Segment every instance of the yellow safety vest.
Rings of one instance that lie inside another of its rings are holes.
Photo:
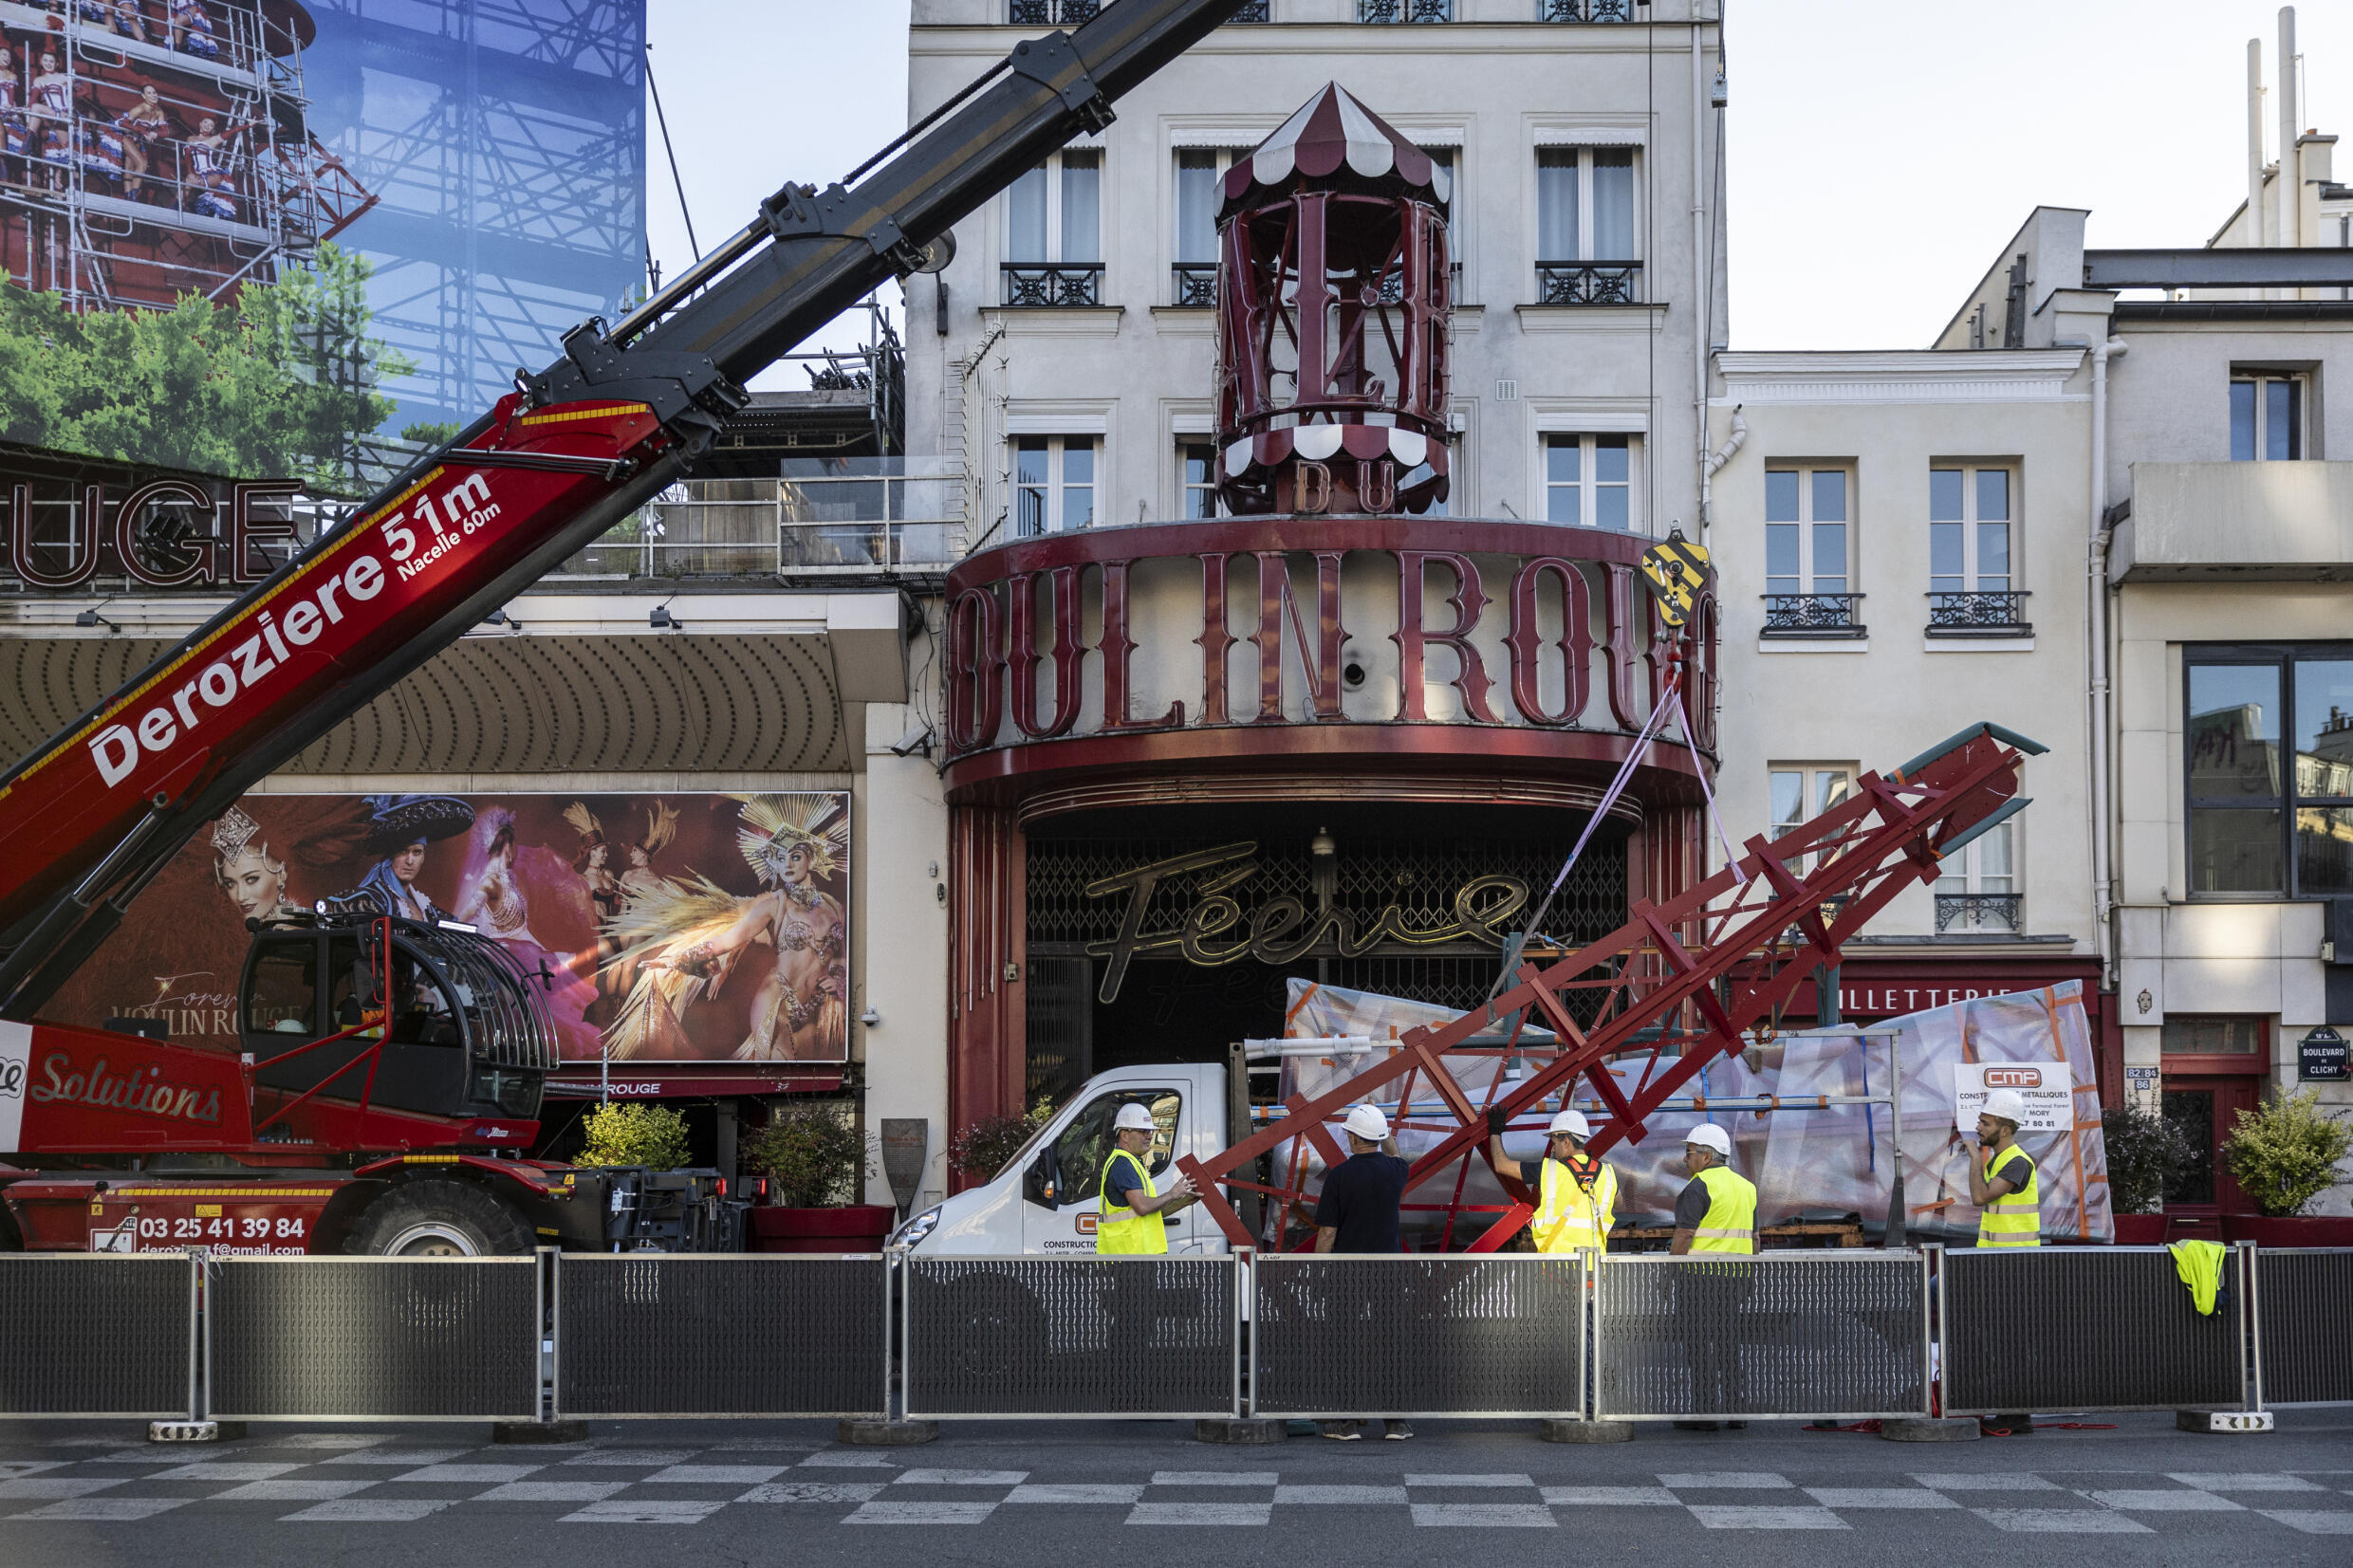
[[[1566,1253],[1582,1248],[1603,1249],[1613,1224],[1617,1181],[1613,1168],[1605,1161],[1600,1162],[1589,1193],[1572,1170],[1561,1161],[1546,1158],[1541,1165],[1540,1202],[1529,1225],[1539,1253]]]
[[[1099,1176],[1099,1219],[1097,1232],[1098,1255],[1166,1254],[1168,1250],[1164,1218],[1157,1213],[1139,1215],[1124,1207],[1112,1207],[1109,1198],[1109,1171],[1114,1161],[1124,1158],[1133,1163],[1146,1196],[1158,1196],[1143,1158],[1117,1148],[1104,1162]]]
[[[1977,1245],[1982,1246],[2024,1247],[2039,1245],[2039,1171],[2031,1158],[2015,1143],[1997,1153],[2001,1163],[2007,1167],[2013,1156],[2025,1160],[2029,1171],[2024,1189],[1994,1200],[1981,1214]],[[1981,1173],[1989,1180],[1993,1179],[1994,1152],[1980,1151]]]
[[[1747,1255],[1755,1253],[1754,1224],[1757,1196],[1755,1186],[1725,1165],[1713,1165],[1701,1171],[1696,1177],[1708,1190],[1711,1204],[1690,1245],[1693,1253],[1727,1253]]]

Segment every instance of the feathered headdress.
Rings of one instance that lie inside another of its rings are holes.
[[[732,795],[740,802],[738,844],[748,863],[764,883],[783,880],[785,858],[796,846],[809,852],[812,878],[832,878],[846,860],[849,838],[847,821],[833,821],[840,808],[839,800],[820,793]]]
[[[592,843],[604,841],[601,822],[584,802],[574,802],[564,810],[563,819],[583,839]]]
[[[658,800],[648,809],[648,827],[639,845],[650,856],[659,851],[675,839],[679,818],[677,810],[664,802]]]

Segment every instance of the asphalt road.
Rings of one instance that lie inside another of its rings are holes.
[[[936,1443],[896,1450],[843,1448],[827,1423],[606,1423],[571,1448],[491,1447],[485,1427],[266,1427],[221,1445],[150,1447],[122,1424],[0,1424],[0,1565],[385,1565],[612,1568],[639,1564],[954,1562],[980,1564],[1213,1559],[1222,1562],[1475,1561],[1483,1568],[1581,1560],[1862,1563],[2066,1559],[2069,1562],[2341,1564],[2353,1560],[2353,1409],[2283,1411],[2277,1433],[2229,1437],[2177,1433],[2167,1415],[2112,1415],[2113,1428],[1948,1444],[1896,1444],[1860,1433],[1809,1433],[1788,1422],[1702,1435],[1646,1426],[1626,1445],[1547,1446],[1520,1423],[1422,1422],[1414,1440],[1335,1443],[1306,1437],[1254,1448],[1200,1445],[1177,1423],[973,1423],[947,1426]]]

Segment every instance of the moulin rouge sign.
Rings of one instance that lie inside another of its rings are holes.
[[[1665,681],[1669,645],[1638,576],[1641,538],[1536,525],[1383,518],[1289,519],[1106,528],[1014,544],[970,560],[949,578],[946,738],[950,760],[995,747],[1077,738],[1288,726],[1436,723],[1541,731],[1638,731]],[[1685,703],[1703,750],[1713,743],[1713,602],[1703,594]],[[1368,683],[1363,670],[1378,656],[1380,680]],[[1453,696],[1434,705],[1432,689],[1446,687]]]
[[[148,588],[165,589],[260,582],[301,547],[295,525],[287,514],[287,503],[302,487],[283,481],[202,483],[184,477],[161,477],[127,485],[87,484],[67,489],[65,498],[36,505],[34,486],[18,482],[0,493],[7,500],[5,570],[34,590],[73,590],[98,578],[123,578]]]

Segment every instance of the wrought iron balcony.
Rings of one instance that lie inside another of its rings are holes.
[[[1102,9],[1105,0],[1009,0],[1009,24],[1018,26],[1074,26],[1093,19]]]
[[[1358,21],[1369,24],[1428,23],[1445,23],[1454,21],[1454,0],[1358,0]]]
[[[1965,931],[2000,931],[2015,934],[2021,931],[2023,895],[2016,894],[1936,894],[1935,900],[1936,932],[1943,933],[1955,927]]]
[[[1862,593],[1840,594],[1765,594],[1765,621],[1762,634],[1768,636],[1864,637],[1868,628],[1859,620],[1859,605]]]
[[[1180,307],[1215,307],[1218,299],[1217,265],[1214,263],[1176,263],[1172,266],[1173,281],[1172,304]]]
[[[1101,305],[1103,263],[1006,263],[1001,266],[1004,282],[1004,304],[1011,306],[1073,307]]]
[[[1266,23],[1270,21],[1270,0],[1246,0],[1228,19],[1229,23]]]
[[[1554,23],[1630,23],[1633,19],[1635,0],[1538,0],[1540,21]]]
[[[1396,304],[1402,301],[1402,270],[1393,268],[1382,277],[1379,294],[1379,302],[1385,304]],[[1450,296],[1454,304],[1462,304],[1461,289],[1463,274],[1462,263],[1458,261],[1449,262],[1449,281]]]
[[[1551,305],[1626,304],[1640,303],[1640,262],[1605,262],[1541,261],[1537,262],[1538,304]]]
[[[2024,618],[2024,602],[2029,591],[2001,591],[1993,592],[1930,592],[1927,636],[2029,636],[2034,629]]]

